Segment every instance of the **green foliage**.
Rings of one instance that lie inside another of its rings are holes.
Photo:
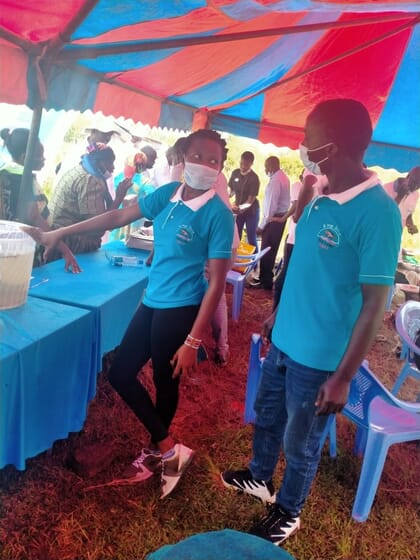
[[[224,168],[224,173],[228,179],[233,170],[239,167],[240,156],[244,151],[248,150],[254,153],[255,158],[253,168],[259,177],[261,187],[258,199],[262,200],[264,189],[268,181],[266,176],[264,164],[266,159],[271,156],[275,156],[279,158],[281,167],[288,176],[290,180],[291,184],[298,180],[299,176],[303,169],[303,166],[297,151],[286,148],[279,148],[271,144],[267,145],[255,140],[223,134],[227,141],[228,149],[228,156]]]

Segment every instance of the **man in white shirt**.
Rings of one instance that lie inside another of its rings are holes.
[[[273,285],[273,270],[276,257],[287,219],[290,205],[290,182],[288,177],[280,168],[280,161],[276,156],[270,156],[265,162],[265,170],[268,177],[269,181],[265,190],[262,208],[262,219],[259,225],[258,232],[262,235],[261,248],[262,250],[267,247],[272,247],[260,261],[260,277],[249,285],[252,287],[271,290]]]

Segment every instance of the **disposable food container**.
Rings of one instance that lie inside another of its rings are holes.
[[[35,242],[31,237],[21,230],[22,224],[16,222],[4,221],[0,220],[0,309],[8,309],[17,307],[22,305],[26,302],[31,274],[35,248]]]

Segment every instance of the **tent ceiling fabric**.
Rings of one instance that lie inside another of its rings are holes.
[[[40,94],[46,108],[102,111],[105,115],[122,116],[151,125],[187,129],[205,123],[215,129],[295,148],[301,140],[305,117],[318,101],[334,97],[353,97],[366,104],[374,123],[374,139],[366,162],[404,170],[420,164],[420,7],[418,1],[260,0],[157,0],[153,2],[102,0],[0,0],[0,102],[36,104]]]

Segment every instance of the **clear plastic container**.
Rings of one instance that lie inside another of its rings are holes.
[[[0,309],[9,309],[22,305],[26,302],[31,274],[35,248],[35,242],[31,237],[21,230],[22,224],[16,222],[4,221],[0,220]]]

